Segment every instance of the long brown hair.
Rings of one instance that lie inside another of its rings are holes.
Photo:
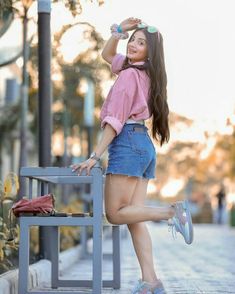
[[[169,141],[170,135],[168,119],[169,111],[167,100],[167,77],[165,67],[164,55],[163,44],[163,39],[160,33],[161,32],[151,33],[148,32],[147,28],[135,30],[131,36],[128,42],[129,43],[132,37],[137,30],[142,30],[145,35],[147,42],[147,48],[148,58],[143,65],[132,65],[128,63],[128,59],[127,57],[123,65],[123,70],[129,67],[133,67],[146,71],[150,79],[149,97],[148,104],[149,110],[152,117],[152,137],[158,141],[162,144]]]

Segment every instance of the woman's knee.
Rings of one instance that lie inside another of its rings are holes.
[[[106,217],[109,223],[114,224],[112,225],[117,225],[121,224],[120,219],[117,213],[115,212],[110,212],[106,211]]]
[[[105,211],[106,213],[106,217],[108,221],[108,222],[114,225],[118,225],[125,224],[125,219],[122,212],[122,208],[126,207],[124,205],[124,207],[116,209],[112,208],[114,207],[107,209],[106,207]]]

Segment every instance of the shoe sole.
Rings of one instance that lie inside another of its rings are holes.
[[[184,236],[185,241],[189,246],[193,241],[193,227],[191,215],[189,208],[189,205],[187,200],[186,200],[184,201],[183,202],[183,206],[185,210],[186,214],[186,221],[185,228],[185,232],[187,232],[187,236]]]
[[[155,292],[151,292],[151,293],[158,294],[166,294],[165,290],[164,289],[160,289],[158,290],[153,291]]]

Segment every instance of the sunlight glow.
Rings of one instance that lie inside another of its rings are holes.
[[[52,136],[52,152],[53,156],[62,156],[64,153],[64,143],[63,145],[64,139],[64,135],[62,131],[56,131]]]
[[[228,204],[228,205],[232,206],[230,205],[235,204],[235,193],[230,193],[228,194],[227,195],[226,200]]]
[[[207,158],[208,157],[215,146],[217,141],[215,137],[210,137],[212,138],[208,138],[206,142],[206,146],[202,151],[200,154],[200,159],[203,160]]]
[[[75,157],[79,157],[81,154],[81,143],[79,138],[73,138],[72,144],[71,147],[71,154]]]
[[[147,194],[153,194],[157,192],[157,187],[155,181],[149,181],[147,190]]]
[[[172,197],[176,196],[179,191],[183,188],[185,181],[184,179],[174,179],[170,178],[163,188],[161,190],[161,195],[166,198],[168,197]]]
[[[66,32],[61,39],[61,46],[60,51],[62,54],[65,61],[69,63],[73,61],[78,55],[93,47],[94,43],[93,45],[89,40],[84,39],[84,30],[86,30],[86,26],[79,26],[77,25]]]

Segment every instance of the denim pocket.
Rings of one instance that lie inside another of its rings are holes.
[[[134,151],[139,154],[144,154],[148,152],[147,148],[149,147],[147,146],[146,145],[146,133],[144,132],[136,132],[132,130],[129,130],[128,133],[128,137],[130,145],[133,151]]]

